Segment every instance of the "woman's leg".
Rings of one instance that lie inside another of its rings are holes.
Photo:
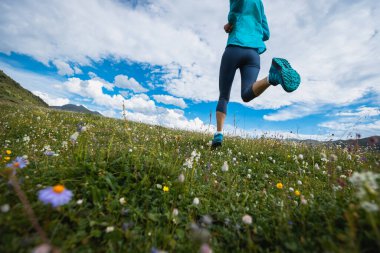
[[[218,111],[216,112],[217,126],[217,130],[218,132],[222,132],[224,123],[226,116],[226,114],[222,112]]]
[[[220,94],[218,104],[216,109],[217,131],[220,132],[222,131],[227,112],[227,106],[230,98],[230,94],[232,85],[236,70],[238,67],[238,60],[240,48],[234,47],[227,47],[222,57],[219,76],[219,90]]]
[[[260,96],[270,85],[271,87],[271,85],[268,81],[268,77],[267,77],[263,79],[254,83],[252,86],[252,89],[256,97]]]
[[[252,49],[247,49],[243,63],[240,67],[241,79],[241,97],[244,102],[249,102],[256,97],[262,93],[265,84],[261,81],[256,82],[260,69],[260,57],[256,50]]]

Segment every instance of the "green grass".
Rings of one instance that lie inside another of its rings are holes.
[[[16,107],[0,103],[0,119],[1,171],[5,166],[5,150],[12,150],[11,159],[27,154],[30,164],[18,172],[18,178],[43,228],[54,245],[64,252],[150,252],[152,248],[173,252],[198,252],[202,242],[207,242],[215,252],[375,252],[379,250],[379,235],[380,217],[379,212],[369,212],[361,207],[361,200],[356,197],[356,190],[348,179],[352,173],[368,171],[379,173],[380,154],[369,149],[350,152],[338,147],[314,146],[263,138],[253,140],[227,137],[222,148],[211,151],[208,145],[212,135],[175,130],[95,116],[56,111],[35,107]],[[6,177],[0,178],[0,205],[10,204],[10,212],[0,213],[0,252],[29,252],[42,242],[25,215],[22,205]],[[59,183],[73,191],[74,197],[68,204],[55,209],[38,201],[37,193],[40,189]],[[79,123],[86,124],[88,130],[80,134],[76,144],[72,144],[69,139],[76,130]],[[380,204],[379,189],[365,196],[376,205]],[[184,166],[186,159],[190,158],[195,149],[200,159],[193,158],[192,169]],[[60,155],[56,157],[46,157],[43,150],[46,145]],[[336,161],[321,161],[322,154],[338,156]],[[252,225],[243,224],[242,217],[246,214],[252,215]],[[169,186],[169,193],[157,188],[157,184]],[[227,173],[220,170],[226,160],[229,166]],[[302,196],[295,196],[290,187],[300,191]],[[182,173],[186,176],[183,183],[179,182],[178,177]],[[192,202],[195,197],[199,198],[200,204],[196,206]],[[105,232],[108,226],[114,226],[114,232]],[[172,214],[174,207],[180,211],[177,217]],[[283,185],[283,190],[275,187],[280,181]],[[119,203],[124,196],[126,204]],[[83,200],[83,204],[77,204],[77,200]],[[314,169],[317,162],[320,169]],[[301,198],[308,202],[302,204]],[[211,217],[212,223],[206,221]]]

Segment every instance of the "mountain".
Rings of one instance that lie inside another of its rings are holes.
[[[8,76],[0,69],[0,102],[3,102],[27,105],[33,105],[37,106],[48,107],[48,105],[39,97],[35,95],[26,89],[25,89],[18,83]]]
[[[55,109],[67,111],[74,112],[76,112],[90,114],[98,115],[102,116],[102,114],[96,111],[93,111],[89,110],[85,107],[81,105],[77,106],[78,105],[69,104],[65,104],[67,105],[59,106],[52,106],[49,108]]]
[[[333,140],[327,141],[320,141],[309,139],[304,140],[292,139],[287,139],[287,141],[293,141],[307,144],[312,145],[318,145],[322,144],[329,145],[335,145],[333,146],[339,145],[343,147],[351,148],[360,147],[370,147],[374,150],[380,150],[380,136],[372,136],[367,138],[355,139],[339,140],[331,141]]]

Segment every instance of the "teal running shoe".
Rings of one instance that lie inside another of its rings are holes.
[[[289,63],[286,59],[278,58],[273,58],[271,67],[269,73],[268,79],[270,84],[274,85],[275,86],[279,84],[281,84],[281,85],[286,92],[292,92],[298,88],[300,84],[301,80],[301,78],[297,71],[293,69]]]
[[[222,145],[223,138],[223,134],[219,133],[215,133],[214,136],[214,138],[213,138],[211,147],[214,148],[218,147]]]

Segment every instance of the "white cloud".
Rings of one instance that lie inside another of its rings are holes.
[[[75,74],[80,74],[78,75],[83,74],[82,70],[76,66],[72,69],[74,69]]]
[[[172,95],[196,101],[216,101],[218,97],[218,76],[220,60],[226,43],[226,35],[222,29],[228,13],[228,1],[221,4],[220,0],[194,1],[181,0],[173,1],[163,0],[143,1],[144,4],[134,9],[120,1],[82,0],[52,1],[47,2],[22,0],[16,1],[4,0],[0,2],[1,21],[0,37],[7,40],[0,40],[0,53],[17,52],[31,56],[46,64],[56,59],[81,66],[110,57],[163,66],[164,80],[164,88]],[[288,58],[294,67],[300,71],[303,81],[298,91],[287,95],[280,87],[270,88],[265,94],[246,105],[258,109],[282,109],[276,114],[265,116],[269,120],[286,119],[309,115],[318,112],[318,107],[331,106],[344,106],[360,99],[370,92],[375,93],[377,101],[380,101],[380,75],[378,71],[380,48],[380,36],[378,32],[380,25],[380,2],[373,0],[351,1],[331,0],[312,1],[293,1],[273,0],[264,2],[272,37],[267,44],[268,50],[261,58],[262,65],[260,78],[265,77],[269,69],[271,58],[277,56]],[[231,101],[242,103],[240,96],[240,76],[237,72],[231,96]],[[315,110],[302,110],[306,106]],[[22,23],[18,17],[23,17]]]
[[[116,86],[123,89],[127,89],[131,90],[136,93],[145,92],[149,91],[140,84],[133,78],[129,78],[128,76],[124,75],[117,75],[114,82]]]
[[[70,100],[66,98],[59,98],[53,97],[50,95],[46,93],[38,91],[32,91],[32,93],[44,100],[49,106],[60,106],[65,105],[70,103]]]
[[[138,94],[125,101],[125,108],[128,110],[139,113],[143,113],[147,115],[151,115],[156,113],[156,106],[153,100],[150,100],[150,99],[147,95],[143,94]]]
[[[168,95],[153,95],[153,98],[159,103],[161,103],[169,105],[174,105],[179,107],[183,109],[188,107],[187,106],[187,105],[183,99],[184,98],[178,98]]]
[[[71,68],[69,64],[63,61],[59,60],[53,60],[52,62],[56,67],[58,70],[58,74],[64,76],[72,76],[75,72],[75,70]]]
[[[110,95],[103,93],[103,88],[108,89],[110,84],[98,78],[87,80],[82,80],[78,78],[70,78],[63,84],[66,90],[72,93],[83,97],[92,99],[93,103],[107,108],[111,108],[121,110],[124,99],[121,95]]]
[[[210,128],[201,121],[198,117],[194,119],[188,119],[184,116],[183,111],[179,110],[167,109],[168,108],[157,107],[157,114],[148,115],[143,113],[126,111],[126,116],[128,120],[149,124],[155,125],[159,125],[171,128],[202,132],[207,132],[211,133],[216,130],[212,125]]]
[[[358,108],[357,107],[356,111],[352,111],[352,110],[344,112],[340,112],[335,115],[338,116],[348,116],[352,117],[355,116],[364,117],[368,117],[379,116],[380,114],[380,108],[376,107],[369,107],[363,106]]]
[[[353,136],[358,133],[363,137],[367,137],[372,136],[379,135],[380,131],[380,120],[376,120],[368,122],[364,122],[357,119],[349,118],[351,119],[343,119],[331,121],[326,122],[319,124],[319,126],[328,129],[340,138],[343,139],[349,138]]]

